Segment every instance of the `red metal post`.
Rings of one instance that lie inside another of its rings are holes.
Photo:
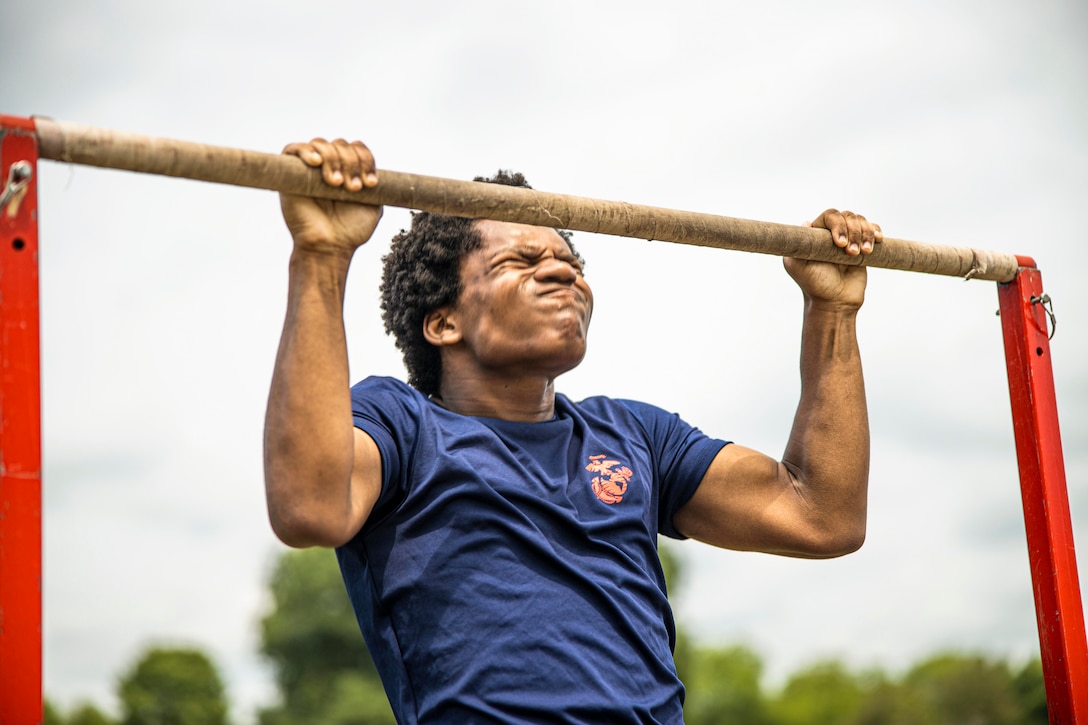
[[[1018,258],[1022,266],[1013,282],[998,285],[1000,306],[1027,537],[1049,714],[1052,723],[1088,723],[1088,647],[1077,571],[1049,345],[1048,314],[1040,274],[1031,258]]]
[[[0,724],[40,723],[43,717],[42,694],[42,580],[40,368],[37,184],[38,145],[33,121],[0,115],[0,190],[6,185],[12,164],[25,161],[31,174],[24,188],[0,210]]]

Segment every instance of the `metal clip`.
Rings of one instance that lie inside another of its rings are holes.
[[[1052,339],[1056,330],[1056,317],[1053,311],[1052,301],[1049,295],[1045,293],[1040,296],[1033,295],[1029,298],[1029,302],[1033,304],[1041,304],[1050,322],[1050,332],[1048,336],[1048,340]]]
[[[7,216],[14,217],[18,208],[18,201],[21,197],[21,193],[30,182],[30,176],[34,176],[34,169],[29,161],[16,161],[8,171],[8,183],[4,185],[3,190],[0,194],[0,213],[12,203],[12,207]]]
[[[16,206],[9,215],[13,216],[17,208],[17,201],[19,193],[23,191],[29,183],[33,173],[31,164],[25,160],[21,160],[12,164],[10,168],[7,182],[3,190],[0,194],[0,212],[4,211],[10,202],[16,201]]]

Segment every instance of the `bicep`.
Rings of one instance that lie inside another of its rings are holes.
[[[782,463],[760,452],[731,443],[721,449],[708,468],[691,499],[675,514],[674,523],[678,531],[686,536],[723,548],[797,556],[812,556],[810,508],[796,479]]]

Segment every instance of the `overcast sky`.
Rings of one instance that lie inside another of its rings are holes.
[[[0,113],[47,116],[101,127],[265,151],[318,135],[364,139],[384,168],[460,179],[515,167],[543,190],[786,223],[802,223],[830,205],[855,210],[882,224],[888,236],[1031,255],[1039,265],[1059,323],[1052,347],[1070,495],[1083,579],[1088,542],[1088,295],[1079,267],[1088,180],[1088,8],[1077,0],[1003,0],[684,2],[184,2],[7,2],[0,12]],[[266,524],[261,467],[262,414],[284,310],[289,242],[272,193],[43,162],[40,169],[45,509],[45,688],[65,707],[85,697],[112,708],[115,678],[149,642],[195,643],[215,656],[242,719],[275,696],[269,673],[257,655],[256,623],[265,609],[264,581],[280,546]],[[862,551],[840,560],[809,563],[679,544],[689,577],[676,599],[681,623],[709,642],[749,644],[766,657],[771,680],[825,655],[894,670],[940,648],[970,649],[1020,660],[1038,652],[995,285],[874,269],[859,324],[873,429],[869,537]],[[576,233],[597,298],[589,357],[558,386],[572,397],[606,394],[643,399],[676,411],[709,433],[778,455],[785,444],[796,400],[801,298],[776,258]],[[347,304],[352,376],[404,373],[392,342],[382,332],[377,301],[379,259],[409,213],[389,208],[372,242],[355,257]]]

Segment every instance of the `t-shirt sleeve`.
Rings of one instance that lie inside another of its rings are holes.
[[[649,404],[622,399],[621,403],[634,413],[648,436],[656,462],[659,482],[658,532],[668,537],[678,539],[687,538],[674,527],[673,517],[691,498],[716,455],[729,442],[710,437],[675,414]]]
[[[405,494],[407,463],[411,456],[419,427],[420,406],[415,392],[403,383],[391,378],[369,377],[353,386],[351,393],[354,425],[369,435],[378,447],[382,463],[382,491],[364,529],[386,517],[402,501]]]

